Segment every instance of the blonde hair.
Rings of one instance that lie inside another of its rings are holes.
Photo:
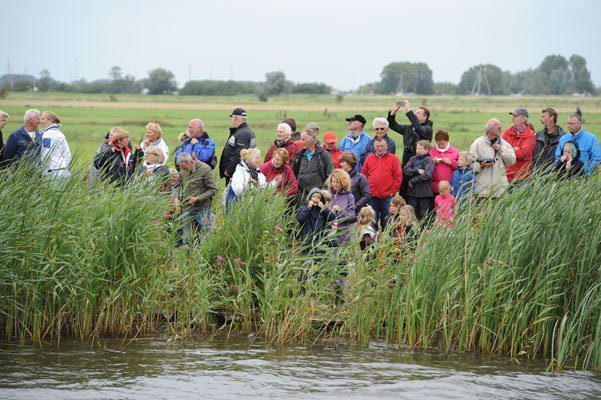
[[[345,171],[341,169],[334,169],[330,175],[327,179],[326,184],[329,190],[332,188],[332,182],[333,178],[336,178],[340,184],[343,190],[350,191],[351,189],[351,182],[350,175]]]
[[[442,181],[440,181],[438,185],[439,192],[443,190],[444,189],[450,190],[451,187],[449,182],[444,180]]]
[[[158,164],[162,164],[165,160],[164,154],[162,150],[159,147],[155,146],[149,146],[146,150],[146,156],[153,155],[157,157]]]
[[[56,113],[49,111],[44,111],[42,114],[43,117],[49,120],[53,123],[56,124],[60,124],[60,119]]]
[[[10,119],[9,114],[2,110],[0,110],[0,119],[8,121]]]
[[[162,138],[162,131],[160,126],[158,123],[150,122],[146,125],[146,129],[149,130],[154,133],[158,133],[160,138],[161,136]]]
[[[175,176],[179,177],[179,171],[178,173],[177,169],[173,168],[169,168],[169,173],[170,177],[174,177]]]
[[[367,205],[360,209],[359,213],[357,217],[357,223],[359,226],[363,226],[371,224],[375,218],[375,212],[372,208],[371,206]]]
[[[186,130],[185,132],[181,132],[178,136],[178,140],[181,142],[182,142],[188,138],[189,138],[189,134]]]
[[[332,195],[330,191],[328,190],[321,190],[321,193],[324,198],[325,202],[327,206],[330,206],[332,201]]]
[[[279,155],[282,159],[284,164],[289,164],[290,162],[290,156],[288,150],[284,148],[278,148],[274,151],[273,155],[273,159],[276,155]]]
[[[248,164],[248,161],[255,157],[259,157],[260,159],[260,151],[256,148],[251,148],[247,149],[241,149],[240,154],[241,158],[244,163]]]
[[[398,220],[401,225],[405,226],[412,225],[416,225],[418,222],[414,209],[411,205],[406,205],[402,207],[401,207],[398,213],[399,218]]]
[[[401,196],[397,194],[391,200],[391,204],[400,209],[402,207],[406,205],[406,203],[405,199]]]
[[[129,138],[129,134],[128,131],[127,131],[122,128],[118,127],[114,127],[110,129],[110,134],[111,140],[112,142],[116,142],[121,140],[125,138]]]

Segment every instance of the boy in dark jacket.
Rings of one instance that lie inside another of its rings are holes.
[[[434,197],[431,182],[434,169],[434,164],[432,160],[429,156],[430,142],[426,140],[417,141],[416,156],[411,157],[407,164],[403,168],[403,172],[409,179],[407,193],[407,204],[412,206],[416,212],[417,219],[421,220],[428,215],[433,208],[433,203]]]
[[[313,252],[313,246],[318,244],[320,240],[324,238],[330,225],[336,219],[336,215],[331,209],[326,206],[326,200],[320,188],[312,188],[307,197],[308,204],[301,206],[297,214],[297,220],[300,225],[299,237],[307,245],[303,250],[303,254],[307,254]]]

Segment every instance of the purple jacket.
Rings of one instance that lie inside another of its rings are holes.
[[[350,172],[351,182],[351,190],[353,194],[355,201],[355,215],[359,215],[358,214],[361,208],[368,204],[371,197],[371,194],[368,182],[366,177],[355,168],[354,170]]]
[[[332,197],[332,207],[337,206],[341,209],[335,212],[337,217],[336,221],[338,225],[338,232],[340,233],[338,237],[339,242],[342,243],[347,237],[350,230],[348,227],[354,223],[355,219],[355,200],[352,193],[344,190],[342,190],[337,193],[331,191]]]

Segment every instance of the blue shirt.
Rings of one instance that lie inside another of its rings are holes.
[[[595,168],[601,161],[601,149],[598,138],[591,133],[581,129],[578,133],[574,134],[568,133],[561,137],[555,154],[555,163],[557,163],[561,157],[565,143],[569,141],[575,141],[578,146],[578,158],[584,165],[584,173],[587,175],[591,175]]]
[[[353,152],[356,156],[358,161],[357,170],[360,171],[362,167],[362,160],[366,159],[363,155],[366,151],[369,144],[372,138],[364,132],[363,130],[357,138],[353,136],[352,132],[347,135],[343,140],[340,146],[339,145],[339,150],[345,151],[349,151]]]
[[[313,152],[309,152],[307,149],[305,153],[308,161],[311,161],[312,158],[315,154],[315,149]]]

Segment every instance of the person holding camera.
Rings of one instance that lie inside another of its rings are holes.
[[[200,119],[191,119],[187,130],[189,137],[185,139],[177,149],[175,153],[174,160],[176,166],[179,165],[178,159],[181,154],[186,153],[191,155],[194,160],[200,161],[208,165],[213,169],[215,168],[217,161],[215,154],[215,143],[213,139],[209,137],[208,133],[204,130],[205,126],[203,121]]]
[[[486,133],[482,136],[478,138],[471,144],[469,152],[470,159],[473,160],[472,167],[475,182],[474,189],[476,196],[480,199],[488,196],[493,197],[498,197],[505,191],[509,183],[507,177],[506,168],[516,163],[516,155],[513,146],[501,138],[502,128],[501,122],[497,118],[492,118],[485,125]]]

